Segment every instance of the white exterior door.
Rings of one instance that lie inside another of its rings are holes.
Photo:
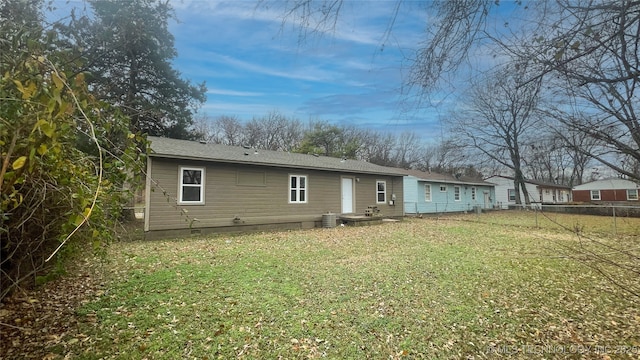
[[[353,213],[353,178],[341,178],[341,188],[342,210],[343,214]]]

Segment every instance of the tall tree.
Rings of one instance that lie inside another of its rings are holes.
[[[317,121],[310,124],[309,129],[305,134],[299,148],[295,152],[316,154],[335,157],[343,157],[356,159],[358,151],[361,147],[361,143],[358,137],[350,136],[345,128],[341,128],[326,121]]]
[[[43,30],[42,26],[41,13],[42,0],[19,1],[11,0],[0,2],[0,36],[0,47],[5,55],[26,50],[26,43],[20,43],[30,38],[22,36],[25,33],[31,31],[39,36]]]
[[[538,131],[535,135],[539,136],[539,123],[535,114],[538,104],[541,81],[521,83],[526,78],[521,75],[527,73],[527,67],[524,63],[516,68],[511,67],[500,69],[497,73],[489,75],[484,82],[477,83],[471,91],[470,100],[466,110],[458,117],[453,129],[469,140],[474,147],[487,157],[501,164],[512,171],[514,175],[514,186],[516,190],[516,203],[521,204],[520,190],[524,196],[524,203],[529,205],[530,199],[525,185],[523,155],[523,146],[534,131]]]
[[[169,1],[149,0],[90,0],[90,4],[94,14],[74,18],[65,30],[70,42],[78,49],[84,51],[79,55],[86,60],[76,71],[88,73],[88,82],[93,93],[100,99],[108,102],[130,117],[132,129],[151,135],[190,139],[198,136],[193,130],[194,116],[198,108],[205,100],[205,84],[194,85],[182,78],[180,73],[173,67],[171,62],[177,55],[174,44],[174,38],[168,28],[169,21],[174,20],[174,14]]]
[[[596,146],[581,149],[584,153],[620,173],[640,181],[639,174],[617,162],[617,158],[624,157],[640,162],[640,121],[638,117],[640,98],[640,80],[640,2],[631,0],[603,1],[596,4],[590,1],[558,1],[552,21],[545,23],[546,27],[557,29],[550,38],[540,35],[529,44],[521,46],[522,51],[517,55],[530,57],[539,64],[541,74],[549,73],[550,87],[555,90],[555,98],[563,100],[549,111],[549,115],[572,132],[578,132],[596,141]]]

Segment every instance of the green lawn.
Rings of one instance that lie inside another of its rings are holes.
[[[531,214],[512,212],[499,213],[409,220],[378,226],[219,236],[182,240],[117,243],[110,250],[108,290],[79,309],[82,337],[71,348],[54,350],[83,358],[162,359],[274,359],[278,358],[381,359],[536,357],[555,358],[600,358],[606,350],[612,358],[637,358],[640,353],[640,324],[639,299],[628,294],[581,261],[563,256],[569,245],[581,244],[581,238],[552,225],[537,228],[517,217],[531,218]],[[626,236],[597,238],[612,244],[629,243],[628,248],[638,254],[634,231],[640,223],[629,219],[630,229]],[[609,276],[623,284],[635,284],[638,276],[613,269]],[[566,221],[593,224],[597,221],[610,222],[608,218],[584,217]]]

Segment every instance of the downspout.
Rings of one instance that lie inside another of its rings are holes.
[[[152,167],[151,164],[153,159],[149,156],[147,156],[146,180],[145,191],[145,200],[144,223],[144,232],[148,232],[150,227],[150,202],[152,178],[152,170],[151,172]]]

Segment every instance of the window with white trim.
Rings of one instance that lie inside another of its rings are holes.
[[[601,197],[600,190],[591,190],[590,192],[590,196],[591,200],[601,200]]]
[[[447,192],[447,186],[445,185],[440,185],[440,192]]]
[[[204,204],[204,193],[205,173],[205,169],[201,167],[181,167],[179,169],[179,180],[178,203],[180,204],[187,205],[194,204],[192,205]]]
[[[379,203],[386,203],[386,181],[377,181],[376,184],[376,202]]]
[[[475,201],[477,197],[476,192],[476,187],[471,187],[471,200],[474,200]]]
[[[627,200],[638,200],[638,190],[636,189],[628,189],[627,192]]]
[[[425,200],[426,202],[430,202],[432,201],[431,190],[431,185],[429,184],[425,184]]]
[[[307,203],[307,175],[289,175],[289,203]]]
[[[461,190],[460,186],[454,186],[454,201],[460,201],[461,199]]]
[[[516,194],[515,189],[508,189],[508,201],[512,202],[516,200]]]

